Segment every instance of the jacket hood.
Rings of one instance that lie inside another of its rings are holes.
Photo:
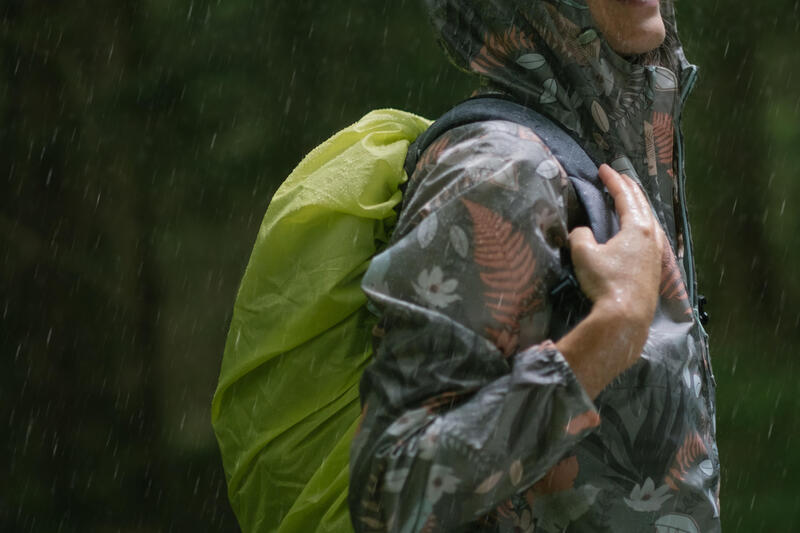
[[[662,0],[662,13],[668,33],[666,42],[673,44],[662,48],[660,65],[644,65],[622,57],[612,50],[594,24],[585,0],[426,0],[432,23],[442,45],[452,62],[462,70],[479,75],[488,87],[508,93],[560,123],[577,138],[596,163],[605,162],[643,182],[644,176],[656,177],[664,172],[674,177],[673,133],[682,103],[681,93],[686,93],[694,78],[695,67],[687,62],[677,36],[672,0]]]

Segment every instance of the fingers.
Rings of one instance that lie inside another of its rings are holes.
[[[608,189],[612,197],[616,198],[618,196],[624,193],[625,184],[622,175],[607,164],[600,165],[598,174],[601,180]]]
[[[632,223],[641,223],[651,216],[649,203],[640,187],[628,176],[620,174],[608,165],[604,164],[599,167],[599,176],[608,189],[614,201],[616,209],[620,217],[620,226],[626,226]]]
[[[614,201],[615,207],[619,215],[621,227],[627,225],[630,219],[639,214],[639,209],[637,203],[637,199],[627,177],[620,174],[608,165],[604,164],[599,167],[599,176],[601,180],[606,186]]]

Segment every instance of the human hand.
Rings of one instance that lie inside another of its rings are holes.
[[[657,303],[661,269],[661,259],[665,236],[641,188],[627,176],[621,175],[607,165],[600,165],[599,176],[611,194],[620,219],[620,231],[605,244],[598,244],[589,228],[580,226],[570,233],[569,241],[575,273],[582,290],[594,304],[593,310],[599,310],[637,329],[647,329],[652,321]]]

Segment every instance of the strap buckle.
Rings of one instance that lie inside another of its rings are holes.
[[[708,313],[705,309],[705,307],[708,303],[707,298],[703,295],[699,295],[698,300],[698,310],[700,323],[704,326],[708,324],[710,320],[710,317]]]

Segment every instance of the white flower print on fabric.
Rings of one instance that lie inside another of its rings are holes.
[[[428,500],[434,505],[445,493],[450,494],[454,493],[461,480],[453,474],[453,469],[445,466],[434,464],[430,470],[426,492]]]
[[[414,289],[419,297],[432,306],[438,308],[444,308],[456,301],[460,300],[461,296],[454,293],[458,285],[458,280],[454,279],[444,280],[442,269],[438,266],[434,266],[430,271],[423,269],[418,276],[417,283],[411,283]]]
[[[656,489],[653,481],[649,476],[641,486],[637,484],[632,490],[629,498],[623,498],[627,505],[636,511],[645,512],[655,511],[659,510],[665,501],[672,497],[669,486],[665,484]]]
[[[408,467],[403,469],[393,470],[386,473],[384,477],[384,488],[387,492],[394,493],[399,493],[402,489],[408,476],[409,471]]]
[[[402,435],[407,431],[417,426],[421,426],[424,422],[428,415],[427,409],[423,408],[418,409],[406,412],[403,416],[398,419],[391,425],[387,428],[386,433],[392,436],[398,436]]]
[[[425,460],[431,460],[433,459],[442,423],[441,419],[437,418],[425,431],[418,443],[418,457]]]

